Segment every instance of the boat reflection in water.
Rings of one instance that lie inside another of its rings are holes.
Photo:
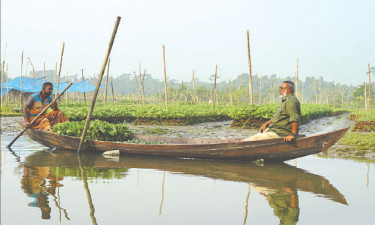
[[[67,211],[59,203],[59,196],[55,197],[57,190],[63,186],[59,182],[68,176],[82,179],[87,193],[93,223],[96,224],[94,206],[87,183],[87,179],[124,179],[128,170],[132,168],[151,169],[199,176],[228,181],[243,182],[250,184],[246,202],[246,215],[244,219],[245,224],[247,217],[247,205],[250,192],[250,186],[265,198],[282,224],[294,224],[298,222],[300,210],[298,191],[308,192],[335,202],[347,205],[345,197],[324,177],[317,175],[284,163],[273,164],[267,163],[261,167],[252,163],[240,162],[172,159],[161,158],[123,157],[109,159],[97,154],[82,154],[79,158],[75,152],[59,151],[54,154],[39,151],[27,157],[24,166],[24,172],[21,183],[25,193],[35,198],[35,202],[29,205],[40,207],[43,219],[49,219],[51,208],[48,202],[48,196],[51,196],[57,207],[64,212],[66,218],[69,219]]]

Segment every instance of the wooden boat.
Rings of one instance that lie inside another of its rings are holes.
[[[326,150],[339,140],[350,127],[339,129],[324,133],[305,137],[299,137],[290,143],[286,143],[282,138],[254,141],[243,141],[239,138],[179,138],[156,136],[136,136],[137,139],[164,143],[166,144],[141,144],[114,142],[91,140],[87,140],[84,146],[83,151],[103,152],[113,150],[119,150],[121,154],[174,157],[187,158],[214,159],[247,160],[252,160],[263,159],[267,161],[283,161],[296,158],[318,153]],[[29,129],[25,133],[33,140],[45,146],[60,149],[77,150],[81,138],[61,135],[43,130]]]
[[[162,157],[143,157],[131,156],[108,159],[98,154],[82,154],[79,158],[75,152],[69,151],[56,151],[54,155],[44,151],[38,151],[26,157],[23,165],[28,168],[47,167],[52,171],[52,168],[70,168],[77,171],[76,173],[70,173],[69,176],[81,174],[80,166],[87,168],[100,168],[102,172],[106,170],[114,171],[126,168],[150,169],[203,177],[212,179],[248,183],[258,190],[270,193],[281,192],[287,187],[297,191],[301,191],[308,192],[335,202],[347,205],[347,202],[343,194],[338,191],[328,180],[321,176],[293,166],[283,163],[267,163],[262,166],[258,166],[252,163],[240,161],[232,162],[228,161],[208,160],[192,160],[174,159]],[[120,172],[124,175],[123,179],[126,179],[126,173]],[[58,174],[58,176],[63,176],[63,174]],[[99,174],[93,174],[94,177]],[[58,171],[65,171],[63,169]]]

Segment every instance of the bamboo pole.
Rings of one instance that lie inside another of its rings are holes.
[[[322,86],[321,77],[319,77],[319,104],[322,104]]]
[[[65,94],[66,100],[66,106],[68,106],[68,93]],[[66,78],[66,82],[68,82],[68,73],[67,71]]]
[[[141,65],[141,61],[139,61],[139,76],[140,90],[142,105],[144,105],[144,97],[143,82],[142,78]]]
[[[141,95],[141,91],[138,83],[138,79],[135,71],[133,72],[134,74],[134,78],[136,81],[138,93],[137,100],[137,105],[139,103],[139,99]]]
[[[370,114],[372,114],[372,97],[371,88],[371,84],[370,69],[370,64],[368,64],[368,68],[369,82],[369,102]]]
[[[22,93],[22,75],[23,59],[24,51],[23,49],[21,56],[21,72],[20,87],[20,108],[22,109],[23,102]]]
[[[86,93],[84,92],[84,102],[86,106]],[[82,72],[82,81],[84,81],[84,74],[83,74],[83,69],[81,69],[81,72]],[[87,89],[86,91],[88,91],[88,88]],[[87,86],[87,87],[89,87]]]
[[[364,95],[365,107],[365,111],[368,111],[367,96],[367,83],[365,80],[364,85]]]
[[[229,79],[229,93],[230,101],[230,105],[233,105],[233,101],[231,87],[231,79]]]
[[[32,65],[33,73],[33,79],[35,79],[35,70],[32,63],[30,58],[28,56],[28,60],[29,60],[31,67]]]
[[[44,60],[43,71],[43,83],[45,83],[45,62]]]
[[[104,99],[103,100],[105,106],[106,104],[107,96],[108,84],[109,74],[110,58],[108,59],[107,70],[106,83],[104,95]]]
[[[239,91],[238,104],[237,104],[239,107],[241,96],[241,92],[242,80],[243,82],[242,78],[242,76],[240,82],[239,87]]]
[[[297,99],[299,96],[299,85],[298,74],[299,76],[298,71],[299,60],[297,57],[297,65],[296,69],[295,82],[296,91],[295,89],[296,95]]]
[[[55,96],[57,96],[58,92],[58,90],[60,78],[62,63],[63,56],[65,44],[65,42],[63,42],[62,50],[61,54],[60,63],[59,70],[58,74],[56,87]]]
[[[316,80],[314,76],[314,85],[315,95],[316,99],[315,104],[318,104],[318,100],[317,89]]]
[[[302,88],[301,98],[301,102],[304,103],[304,87],[303,83],[304,85],[303,81],[301,84]]]
[[[79,166],[81,171],[81,175],[83,182],[86,193],[87,198],[90,210],[90,215],[93,225],[97,225],[97,223],[95,215],[95,207],[94,207],[91,195],[88,184],[87,179],[86,172],[83,166],[81,157],[78,153],[78,158]]]
[[[259,106],[261,103],[261,89],[262,81],[261,83],[262,79],[262,75],[260,72],[259,83]]]
[[[196,72],[195,68],[193,71],[192,69],[192,78],[193,92],[193,99],[195,105],[197,103],[196,98],[196,93],[195,78],[195,70]]]
[[[167,110],[168,108],[168,97],[167,90],[166,71],[165,53],[165,47],[164,45],[162,46],[163,50],[163,55],[164,71],[164,76],[165,92],[165,104]]]
[[[111,89],[112,95],[113,107],[115,104],[114,91],[112,79],[112,76],[111,78]]]
[[[333,85],[333,107],[335,108],[336,104],[335,97],[336,99],[335,85],[334,83]]]
[[[93,95],[93,99],[88,113],[83,131],[80,142],[79,147],[77,151],[80,153],[83,147],[86,134],[89,124],[91,116],[92,113],[95,105],[96,100],[99,90],[102,79],[106,65],[107,61],[108,61],[109,57],[113,44],[117,31],[121,19],[122,18],[118,16],[113,30],[112,35],[110,40],[105,58],[101,69],[99,77],[94,94]]]
[[[248,202],[250,194],[250,189],[251,187],[249,182],[248,185],[248,190],[246,198],[245,210],[245,214],[244,218],[243,225],[245,225],[247,220],[248,214]]]
[[[275,103],[275,96],[274,83],[274,78],[272,78],[272,103]]]
[[[343,107],[344,103],[344,89],[342,89],[342,94],[341,105],[341,109]]]
[[[217,65],[216,65],[214,77],[214,84],[213,88],[212,97],[213,109],[215,109],[215,101],[216,87],[217,72]]]
[[[146,68],[144,71],[144,72],[141,84],[142,92],[142,104],[145,105],[145,100],[144,85],[144,80],[146,72]]]
[[[252,75],[251,64],[250,49],[249,32],[247,29],[247,42],[248,56],[249,72],[249,88],[250,104],[252,108],[253,106],[253,98],[252,81]]]

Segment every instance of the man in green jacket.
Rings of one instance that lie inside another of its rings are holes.
[[[301,116],[300,102],[298,100],[294,95],[294,83],[290,81],[284,81],[279,88],[279,96],[282,100],[282,103],[277,110],[271,119],[263,125],[260,129],[260,133],[250,137],[242,140],[243,141],[250,141],[267,139],[283,137],[286,142],[290,142],[295,139],[298,134],[299,127]]]

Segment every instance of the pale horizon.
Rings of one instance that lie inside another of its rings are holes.
[[[297,57],[299,61],[299,79],[322,76],[324,80],[349,85],[358,85],[368,80],[367,69],[369,62],[371,67],[375,67],[375,42],[374,15],[375,1],[279,1],[275,0],[261,1],[196,1],[182,2],[166,0],[123,1],[119,0],[99,1],[75,1],[37,0],[33,1],[19,0],[2,0],[1,5],[1,59],[8,63],[10,79],[20,75],[21,53],[24,49],[23,74],[25,74],[28,56],[36,70],[43,70],[43,64],[45,60],[47,70],[54,70],[56,62],[60,61],[62,43],[66,42],[62,66],[61,76],[79,74],[83,68],[85,76],[92,76],[100,71],[113,27],[117,16],[122,17],[118,32],[111,53],[110,75],[116,77],[124,73],[139,72],[139,60],[147,73],[160,80],[164,78],[163,65],[162,44],[166,49],[166,65],[168,79],[190,81],[192,70],[196,69],[196,76],[201,81],[208,81],[209,76],[213,74],[218,64],[218,74],[222,80],[235,79],[238,75],[249,72],[247,52],[246,30],[250,31],[250,39],[252,74],[270,75],[275,74],[280,78],[295,75]],[[28,64],[28,73],[33,70]]]

